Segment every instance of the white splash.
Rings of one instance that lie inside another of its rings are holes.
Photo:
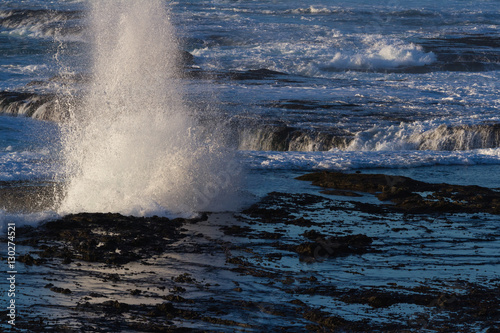
[[[238,168],[232,153],[221,145],[222,129],[211,128],[210,136],[196,120],[202,111],[188,109],[183,101],[183,88],[179,75],[179,53],[174,31],[164,2],[157,0],[139,1],[117,0],[97,0],[91,2],[90,24],[94,41],[93,79],[82,106],[73,112],[70,120],[63,128],[63,152],[65,164],[66,191],[57,210],[62,214],[80,212],[118,212],[123,214],[146,215],[190,214],[196,211],[229,209],[234,202],[235,180]]]

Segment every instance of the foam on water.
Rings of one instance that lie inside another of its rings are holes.
[[[81,15],[79,11],[57,10],[49,10],[43,7],[39,9],[18,9],[0,10],[0,33],[6,33],[12,36],[24,36],[36,38],[55,37],[72,34],[78,35],[82,31],[81,27],[76,24]]]
[[[426,52],[422,46],[396,38],[390,38],[373,34],[344,34],[336,30],[326,32],[319,28],[315,30],[311,28],[311,33],[318,34],[304,36],[297,40],[290,40],[286,36],[289,32],[283,33],[283,38],[267,41],[263,40],[233,41],[236,45],[245,47],[235,48],[224,44],[216,48],[209,48],[205,47],[194,50],[193,54],[202,58],[209,59],[213,57],[231,62],[223,65],[240,70],[266,68],[282,72],[310,76],[332,78],[336,72],[347,70],[371,71],[392,70],[419,67],[430,65],[436,62],[437,58],[433,52]],[[288,28],[293,30],[293,24]]]
[[[64,177],[67,183],[65,194],[58,209],[59,213],[90,212],[117,212],[125,214],[144,215],[176,213],[191,213],[207,209],[214,210],[231,208],[234,202],[235,176],[239,168],[232,158],[232,153],[221,145],[223,130],[213,126],[208,134],[196,120],[202,111],[188,109],[183,101],[182,84],[178,78],[178,46],[168,13],[162,1],[132,2],[125,0],[109,1],[92,1],[90,25],[94,40],[93,79],[82,108],[71,110],[71,119],[63,128]]]
[[[403,66],[422,66],[430,64],[436,61],[436,56],[431,52],[425,52],[421,46],[410,43],[405,43],[399,40],[387,40],[383,38],[375,36],[367,36],[363,38],[363,43],[366,48],[356,53],[351,54],[340,51],[336,53],[332,60],[326,64],[325,68],[330,67],[334,69],[342,68],[349,69],[384,69],[395,68]]]
[[[0,150],[0,181],[23,180],[29,180],[35,178],[52,176],[54,171],[47,167],[43,161],[46,161],[48,153],[47,151],[32,152],[28,151],[18,152],[9,151],[13,148],[9,146],[4,149]]]
[[[49,179],[54,176],[55,170],[55,166],[49,163],[52,154],[52,150],[57,149],[54,143],[54,137],[57,136],[57,129],[53,124],[49,123],[35,121],[29,118],[21,117],[0,116],[0,181],[11,181],[39,179],[42,178]]]
[[[301,170],[305,171],[314,170],[349,170],[379,168],[413,168],[427,166],[452,165],[457,166],[484,165],[500,165],[500,148],[490,148],[465,151],[434,151],[402,150],[395,153],[391,151],[347,151],[335,150],[324,152],[281,152],[271,151],[267,152],[257,151],[242,151],[241,156],[252,169],[261,170]]]

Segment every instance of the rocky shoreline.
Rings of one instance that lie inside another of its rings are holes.
[[[302,332],[494,332],[500,332],[500,287],[498,249],[500,230],[499,192],[488,188],[427,183],[399,176],[321,172],[298,177],[318,186],[317,193],[270,193],[257,203],[238,213],[207,213],[193,219],[142,218],[110,214],[77,214],[46,222],[38,226],[17,228],[19,279],[19,315],[16,325],[17,331],[44,332]]]

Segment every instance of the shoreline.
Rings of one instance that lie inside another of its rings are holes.
[[[21,227],[17,229],[19,284],[17,329],[45,332],[71,331],[149,331],[153,332],[184,331],[219,331],[278,332],[284,327],[286,331],[417,332],[422,330],[464,332],[483,330],[490,333],[499,331],[500,313],[496,306],[500,301],[497,252],[500,233],[500,216],[486,212],[457,211],[456,207],[422,214],[411,210],[402,211],[396,202],[378,200],[384,190],[371,193],[365,189],[389,178],[397,188],[396,178],[354,174],[350,176],[362,180],[364,190],[341,188],[327,190],[345,192],[320,193],[325,188],[313,187],[317,193],[295,193],[271,192],[249,208],[237,213],[208,213],[196,219],[137,218],[113,214],[75,214],[35,227]],[[346,196],[351,191],[358,196]]]

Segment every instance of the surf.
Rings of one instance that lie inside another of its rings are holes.
[[[180,49],[170,15],[163,1],[134,2],[123,0],[91,2],[88,18],[92,49],[91,79],[80,106],[70,110],[68,120],[61,126],[64,192],[55,210],[61,214],[84,212],[113,212],[136,215],[191,214],[198,211],[228,209],[234,202],[240,168],[234,157],[234,152],[225,145],[223,126],[214,126],[208,132],[199,119],[218,117],[212,111],[191,109],[186,106],[184,92],[187,88],[180,77]]]

